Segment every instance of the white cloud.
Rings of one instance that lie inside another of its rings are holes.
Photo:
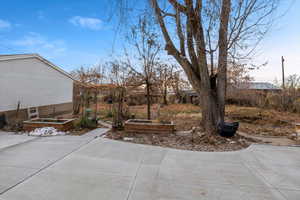
[[[11,27],[11,23],[5,20],[0,19],[0,29],[4,29],[9,28]]]
[[[38,53],[43,55],[47,55],[49,57],[55,57],[65,53],[66,49],[65,41],[61,40],[50,40],[47,38],[39,34],[34,32],[31,32],[26,35],[20,39],[11,42],[11,44],[18,47],[24,51],[31,53]]]
[[[79,16],[75,16],[71,18],[70,17],[69,22],[76,26],[81,26],[79,27],[87,28],[93,30],[100,30],[102,27],[102,21],[100,19],[96,18],[83,17]]]

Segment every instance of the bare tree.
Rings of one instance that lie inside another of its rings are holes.
[[[287,88],[294,90],[298,90],[300,87],[300,76],[296,74],[292,74],[294,75],[291,75],[286,78],[287,82]]]
[[[251,67],[249,67],[245,64],[238,63],[234,62],[230,62],[229,64],[228,62],[227,77],[227,83],[230,84],[234,85],[238,85],[242,83],[248,83],[251,81],[253,81],[253,77],[250,76],[250,71],[254,69]]]
[[[82,83],[89,84],[100,84],[107,81],[106,70],[105,72],[105,67],[99,64],[99,65],[89,67],[85,67],[81,66],[81,67],[72,71],[71,74],[74,78]]]
[[[88,88],[89,85],[104,83],[102,82],[106,80],[105,72],[104,68],[101,65],[90,67],[85,67],[81,66],[81,67],[72,71],[71,74],[78,82],[75,82],[73,101],[73,110],[74,114],[79,114],[81,109],[83,114],[85,113],[83,112],[85,108],[89,108],[90,106],[91,101],[93,100],[94,104],[96,104],[95,114],[95,118],[96,118],[97,112],[98,94],[98,90],[93,90]]]
[[[127,63],[123,61],[115,59],[106,63],[106,65],[109,69],[109,82],[113,84],[121,87],[125,87],[127,83],[130,72],[127,66]]]
[[[172,87],[173,78],[175,78],[174,74],[176,71],[176,65],[170,65],[166,63],[161,62],[159,63],[158,63],[156,68],[157,74],[155,82],[155,85],[158,89],[162,98],[162,103],[165,105],[169,104],[168,103],[167,98],[168,92]]]
[[[191,89],[191,86],[184,76],[182,74],[182,70],[177,70],[179,71],[175,71],[172,75],[171,82],[171,87],[176,97],[177,102],[180,103],[182,102],[184,94],[183,95],[183,90]]]
[[[148,0],[149,4],[153,9],[153,14],[156,18],[165,42],[165,49],[169,55],[173,57],[184,70],[191,85],[199,94],[201,98],[202,124],[207,133],[216,133],[217,125],[224,122],[225,108],[225,100],[227,84],[227,65],[228,61],[239,60],[249,57],[257,45],[262,39],[272,24],[273,14],[278,6],[280,0]]]
[[[175,95],[178,102],[180,102],[182,98],[182,91],[185,89],[190,89],[190,86],[187,80],[185,80],[181,73],[182,71],[178,65],[174,64],[170,64],[166,62],[161,62],[157,64],[156,71],[157,71],[155,79],[155,87],[157,87],[160,94],[162,98],[162,103],[165,105],[169,104],[167,100],[168,92],[172,91]]]
[[[129,57],[128,53],[126,51],[127,57],[127,65],[135,76],[140,79],[140,84],[145,85],[146,89],[147,107],[147,118],[151,120],[151,94],[152,86],[156,76],[155,72],[155,68],[158,61],[158,56],[160,49],[160,45],[158,41],[158,36],[153,29],[153,25],[151,19],[146,15],[142,15],[139,19],[137,25],[132,26],[129,36],[127,38],[130,44],[134,47],[136,54],[136,58],[134,59],[136,63],[133,63]]]
[[[229,59],[244,58],[251,50],[245,55],[240,52],[251,44],[255,44],[261,40],[270,25],[272,13],[274,12],[278,2],[277,0],[271,0],[267,1],[263,0],[186,0],[182,1],[176,0],[161,1],[155,0],[150,0],[152,6],[164,39],[166,44],[165,49],[169,55],[173,56],[184,70],[192,86],[201,95],[201,100],[203,123],[205,130],[209,133],[216,133],[217,123],[224,123],[225,103],[227,76],[227,64]],[[175,23],[174,26],[167,25],[171,22]],[[208,64],[207,57],[210,56],[210,63]]]
[[[300,76],[296,74],[292,74],[294,75],[288,75],[290,76],[286,77],[286,88],[284,92],[283,90],[284,95],[286,95],[286,92],[291,97],[293,102],[296,102],[297,98],[299,98],[300,94]]]
[[[116,86],[112,89],[113,103],[113,108],[112,106],[113,114],[113,127],[114,129],[118,129],[123,128],[123,123],[125,116],[126,115],[128,111],[126,106],[125,105],[126,87],[128,79],[129,73],[128,69],[125,62],[119,60],[115,60],[108,62],[107,65],[110,69],[109,75],[111,83]]]

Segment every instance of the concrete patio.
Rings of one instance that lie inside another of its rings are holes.
[[[8,147],[0,148],[0,200],[7,200],[55,200],[60,199],[85,200],[148,200],[152,199],[171,200],[191,200],[200,199],[215,200],[219,199],[226,200],[300,200],[300,147],[278,147],[267,145],[253,145],[243,151],[218,153],[184,151],[115,141],[102,138],[95,138],[94,135],[101,135],[106,129],[101,129],[84,136],[64,136],[41,138],[31,138]]]

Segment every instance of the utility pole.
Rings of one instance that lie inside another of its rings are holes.
[[[282,64],[282,88],[285,89],[285,79],[284,68],[284,64],[285,60],[283,56],[282,56],[281,60]]]

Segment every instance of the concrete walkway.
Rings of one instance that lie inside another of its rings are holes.
[[[70,200],[150,200],[194,200],[198,199],[219,200],[299,200],[300,194],[300,147],[278,147],[267,145],[253,145],[245,150],[234,152],[214,153],[185,151],[121,142],[100,138],[85,141],[75,138],[61,139],[53,137],[33,141],[13,148],[0,151],[0,185],[2,185],[2,192],[0,199],[5,200],[55,200],[59,199]],[[24,180],[15,185],[16,181],[21,179],[17,177],[26,177]],[[12,186],[7,189],[8,185]]]
[[[255,140],[262,141],[260,142],[266,143],[277,146],[290,146],[297,145],[297,141],[292,140],[286,137],[271,136],[267,136],[251,135],[248,134],[243,132],[238,132],[238,134],[245,137],[254,139]]]
[[[80,136],[64,136],[42,137],[35,137],[23,135],[18,135],[7,132],[0,132],[0,195],[50,166],[76,150],[92,141],[95,137],[103,134],[108,129],[95,129],[87,134]]]
[[[17,135],[12,132],[6,132],[0,131],[0,149],[1,149],[12,146],[17,145],[21,143],[27,142],[32,140],[37,138],[34,137],[30,137],[25,135]]]

